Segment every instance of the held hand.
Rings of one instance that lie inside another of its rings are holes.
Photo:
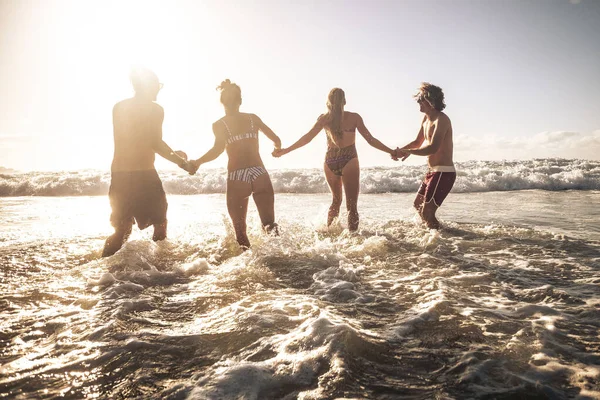
[[[188,163],[189,168],[185,170],[191,175],[194,175],[197,171],[201,164],[198,160],[190,160]]]
[[[276,148],[275,148],[272,153],[272,156],[278,158],[282,156],[283,155],[287,154],[287,153],[286,149]]]
[[[196,170],[192,164],[188,159],[188,158],[187,154],[183,151],[179,150],[178,151],[174,151],[173,153],[178,156],[182,159],[178,164],[178,166],[184,170],[192,175],[194,174]]]
[[[190,161],[185,160],[179,164],[178,165],[179,167],[192,175],[195,173],[195,169],[193,165]]]
[[[411,154],[407,152],[402,150],[403,149],[397,149],[397,152],[398,156],[401,160],[402,161],[406,160],[410,155]]]
[[[396,148],[391,154],[391,156],[392,160],[397,161],[398,161],[399,157],[399,148]]]

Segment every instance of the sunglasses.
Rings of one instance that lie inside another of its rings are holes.
[[[421,94],[416,97],[416,102],[420,104],[420,103],[427,102],[429,103],[429,99],[428,101],[424,94]]]

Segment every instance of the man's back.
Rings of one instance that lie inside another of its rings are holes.
[[[155,144],[162,139],[162,125],[164,114],[162,107],[155,103],[138,99],[134,97],[117,103],[113,109],[114,148],[114,156],[111,168],[111,172],[149,170],[154,169],[155,153]]]

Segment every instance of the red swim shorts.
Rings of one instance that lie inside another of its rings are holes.
[[[456,172],[449,172],[430,171],[426,175],[417,193],[425,198],[425,203],[430,203],[433,199],[435,206],[440,207],[452,188],[456,179]]]

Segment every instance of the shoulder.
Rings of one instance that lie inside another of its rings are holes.
[[[157,123],[161,123],[164,119],[164,111],[163,107],[156,103],[152,102],[150,102],[144,107],[149,116],[150,119],[157,122]]]
[[[354,121],[354,124],[359,124],[363,123],[363,120],[360,114],[355,112],[351,112],[350,111],[346,112],[347,116],[353,121]]]
[[[330,121],[330,115],[326,113],[323,114],[320,114],[317,120],[318,123],[324,124]]]
[[[246,115],[254,121],[262,122],[260,121],[262,121],[260,117],[257,115],[253,113],[245,113],[245,115]]]
[[[446,125],[450,125],[451,122],[450,119],[445,113],[441,112],[438,117],[438,123],[440,123]]]
[[[160,105],[154,102],[150,102],[149,104],[149,108],[151,111],[152,112],[160,115],[164,115],[164,108]]]
[[[212,124],[212,128],[214,133],[221,133],[225,132],[226,128],[223,117],[220,119],[216,121]]]
[[[348,111],[344,111],[344,116],[352,119],[357,121],[362,119],[362,118],[359,113],[355,112]]]
[[[117,112],[122,109],[124,105],[130,101],[130,99],[126,99],[118,102],[113,106],[113,113]]]

